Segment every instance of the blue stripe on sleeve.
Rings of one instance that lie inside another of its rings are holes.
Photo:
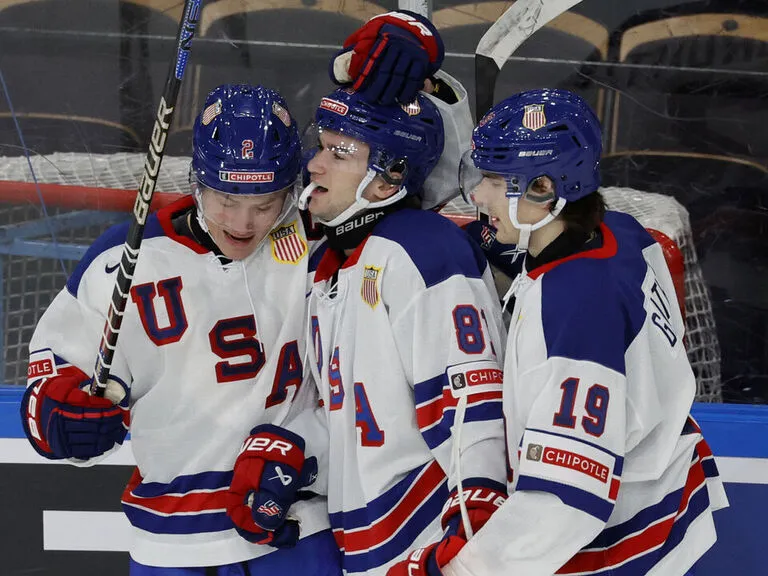
[[[445,373],[438,374],[439,375],[424,381],[415,384],[414,389],[414,399],[416,406],[421,404],[442,396],[443,387],[447,384],[447,377]]]
[[[123,510],[132,525],[142,530],[157,534],[192,534],[210,532],[217,532],[232,529],[234,525],[225,512],[213,512],[207,513],[203,512],[192,515],[161,516],[131,505],[123,504]]]
[[[131,491],[136,497],[148,498],[172,494],[184,494],[196,490],[214,490],[230,486],[233,475],[232,471],[225,472],[206,472],[190,475],[179,476],[175,478],[169,483],[152,482],[140,484]]]
[[[614,504],[591,493],[578,488],[553,481],[530,476],[520,475],[515,491],[534,491],[547,492],[553,494],[561,499],[563,503],[593,516],[606,523],[614,508]]]
[[[362,572],[384,565],[408,549],[413,543],[413,539],[424,531],[435,519],[440,517],[443,506],[449,495],[446,482],[419,506],[418,510],[401,526],[393,537],[384,544],[372,550],[349,554],[344,553],[343,566],[346,571],[351,573]]]
[[[686,512],[675,521],[665,542],[661,547],[611,570],[610,574],[617,576],[634,576],[647,573],[672,550],[681,542],[690,524],[698,518],[709,506],[708,492],[704,487],[691,497]]]

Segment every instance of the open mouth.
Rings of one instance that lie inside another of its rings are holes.
[[[329,190],[328,189],[322,186],[318,185],[316,185],[314,189],[312,191],[312,195],[325,193]]]
[[[225,236],[230,242],[243,245],[251,242],[254,237],[254,233],[246,236],[240,235],[236,235],[226,231],[223,231]]]

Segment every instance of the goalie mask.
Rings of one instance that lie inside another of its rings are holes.
[[[306,131],[303,142],[305,162],[309,163],[315,155],[326,148],[338,159],[354,159],[358,165],[363,160],[367,165],[356,188],[354,201],[336,216],[322,223],[330,227],[338,226],[363,211],[391,205],[408,195],[419,195],[429,174],[435,166],[442,152],[444,143],[443,122],[437,107],[423,95],[419,94],[414,102],[408,106],[372,104],[366,101],[357,93],[348,89],[338,89],[322,100],[316,112],[315,121]],[[371,201],[363,197],[364,191],[378,175],[388,184],[400,186],[396,193],[381,201]],[[299,207],[305,209],[317,184],[312,182],[302,193],[299,200]]]
[[[484,176],[503,181],[506,195],[509,200],[509,217],[513,226],[521,232],[517,248],[522,252],[527,250],[531,233],[555,219],[567,202],[575,201],[597,190],[600,184],[599,161],[602,152],[601,129],[598,118],[587,103],[577,95],[563,90],[532,90],[509,97],[494,107],[482,118],[473,132],[472,147],[462,158],[460,173],[462,196],[472,204],[472,190],[479,185]],[[534,224],[520,224],[517,215],[517,206],[520,201],[539,203],[554,203],[548,215]]]
[[[275,91],[260,86],[240,85],[222,85],[213,90],[207,97],[203,110],[196,119],[193,131],[193,154],[190,170],[190,184],[197,206],[197,219],[204,231],[211,233],[206,221],[226,229],[234,227],[238,233],[258,225],[257,213],[268,203],[267,196],[285,190],[292,193],[296,185],[301,164],[300,139],[295,120],[291,117],[284,99]]]

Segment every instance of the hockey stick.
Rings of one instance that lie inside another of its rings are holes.
[[[480,120],[493,106],[496,80],[504,64],[523,42],[548,23],[581,2],[581,0],[517,0],[485,33],[478,44],[475,53],[476,122]]]
[[[479,42],[475,52],[475,69],[476,123],[493,107],[495,86],[500,71],[510,56],[533,34],[548,23],[580,2],[582,0],[517,0],[486,32]],[[478,210],[478,219],[487,223],[489,218]]]
[[[149,211],[166,145],[168,133],[175,109],[181,83],[188,59],[192,40],[195,34],[201,11],[202,0],[185,0],[183,13],[176,39],[176,52],[170,67],[155,119],[143,173],[134,205],[133,216],[128,231],[99,348],[90,389],[92,395],[103,397],[105,393],[122,321]]]
[[[496,81],[501,69],[509,58],[523,42],[548,23],[580,2],[582,0],[517,0],[486,32],[479,42],[475,52],[475,77],[476,121],[480,120],[493,106]],[[467,394],[458,394],[459,398],[455,414],[455,435],[453,449],[457,479],[457,493],[463,525],[468,539],[472,537],[473,531],[466,506],[460,463],[460,441],[467,401]],[[488,216],[478,211],[478,219],[488,223]]]

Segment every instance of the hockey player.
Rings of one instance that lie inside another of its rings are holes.
[[[339,553],[329,529],[325,498],[298,499],[297,490],[313,482],[318,466],[302,436],[322,442],[324,434],[309,434],[300,426],[318,400],[312,385],[303,386],[306,279],[310,248],[295,203],[294,187],[300,170],[300,140],[296,124],[280,94],[266,88],[224,84],[210,93],[195,123],[190,178],[191,193],[149,217],[112,370],[108,400],[89,396],[83,389],[89,379],[128,225],[114,226],[94,243],[40,321],[30,344],[30,380],[21,408],[26,435],[43,457],[90,465],[119,447],[126,435],[129,409],[132,448],[138,466],[122,497],[124,510],[133,527],[131,576],[235,575],[281,573],[327,576],[340,574]]]
[[[373,104],[351,89],[340,89],[323,99],[317,111],[308,168],[312,182],[301,195],[313,216],[324,225],[327,242],[317,264],[309,302],[311,334],[315,357],[310,367],[318,383],[330,430],[328,499],[332,528],[343,554],[346,574],[383,574],[412,549],[433,543],[423,562],[442,564],[446,551],[464,541],[466,531],[477,530],[505,497],[500,366],[503,328],[490,272],[484,257],[463,231],[443,217],[427,209],[441,202],[425,183],[445,147],[444,134],[456,135],[451,112],[467,104],[464,92],[453,107],[422,94],[405,107]],[[457,498],[457,479],[462,478],[462,499]],[[457,188],[444,181],[443,193]]]
[[[661,248],[634,218],[606,210],[598,189],[601,134],[598,118],[580,97],[562,90],[534,90],[510,97],[493,108],[475,128],[464,181],[473,201],[490,216],[499,243],[516,243],[524,258],[524,268],[510,290],[512,314],[504,366],[504,397],[510,497],[441,572],[446,575],[524,574],[528,576],[559,574],[610,574],[682,576],[716,540],[712,511],[728,504],[711,453],[690,413],[696,386],[683,344],[683,323]]]

